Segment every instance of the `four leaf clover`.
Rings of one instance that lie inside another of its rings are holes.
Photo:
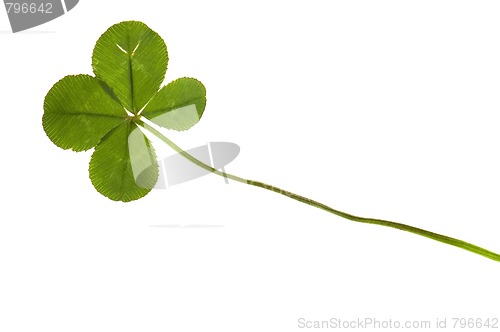
[[[166,72],[168,60],[166,45],[159,35],[140,22],[128,21],[111,26],[98,40],[93,52],[92,65],[95,77],[87,75],[66,76],[54,85],[46,96],[44,104],[43,127],[49,138],[61,148],[82,151],[95,148],[89,166],[90,179],[98,192],[113,200],[126,202],[138,199],[149,193],[156,183],[159,175],[157,159],[154,149],[142,130],[147,130],[194,164],[208,171],[235,181],[274,192],[349,220],[357,222],[378,225],[405,231],[461,248],[496,261],[500,261],[500,254],[461,240],[408,225],[381,219],[361,217],[346,213],[311,199],[262,182],[250,180],[220,171],[202,162],[183,150],[148,123],[144,118],[162,127],[175,130],[187,130],[200,120],[206,105],[205,88],[198,80],[191,78],[179,78],[160,89]]]
[[[187,130],[199,121],[206,106],[206,90],[202,83],[193,78],[180,78],[159,89],[164,80],[168,62],[168,55],[165,43],[161,37],[142,22],[125,21],[112,26],[98,39],[93,52],[92,65],[95,76],[85,75],[66,76],[54,85],[46,95],[44,104],[43,127],[49,138],[59,147],[76,151],[83,151],[95,148],[90,161],[89,172],[90,178],[97,191],[113,200],[126,202],[138,199],[146,195],[156,184],[158,177],[158,166],[156,154],[149,140],[139,128],[143,117],[162,127],[175,130]]]

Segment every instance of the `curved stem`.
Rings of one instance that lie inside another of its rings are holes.
[[[363,223],[379,225],[409,232],[470,251],[474,253],[496,261],[500,261],[500,255],[480,247],[464,241],[408,225],[400,223],[385,220],[361,217],[349,214],[332,208],[324,204],[308,198],[282,189],[274,186],[257,181],[249,180],[230,174],[218,170],[202,162],[183,150],[171,141],[160,132],[150,125],[139,120],[138,124],[145,128],[168,145],[177,152],[190,161],[202,168],[208,171],[227,178],[243,183],[275,192],[301,202],[315,207],[349,220]]]

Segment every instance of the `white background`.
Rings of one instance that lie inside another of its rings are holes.
[[[108,200],[96,192],[87,176],[91,152],[77,153],[61,150],[51,143],[42,129],[43,99],[50,87],[66,74],[91,73],[91,54],[95,41],[112,24],[129,19],[142,20],[166,40],[170,58],[166,82],[182,76],[196,77],[206,85],[208,102],[202,121],[187,133],[165,133],[186,149],[214,141],[232,141],[241,146],[241,155],[226,168],[227,172],[283,187],[350,213],[402,222],[466,240],[499,253],[500,123],[500,2],[494,1],[148,1],[107,1],[85,0],[63,17],[23,33],[12,34],[4,11],[0,9],[0,82],[1,128],[0,331],[107,331],[299,331],[298,318],[313,320],[372,318],[395,321],[448,319],[450,329],[453,317],[499,318],[500,264],[463,250],[397,230],[351,222],[271,192],[210,176],[164,190],[156,190],[139,201],[125,204]],[[195,224],[224,226],[205,228],[184,227]],[[173,152],[157,146],[163,157]]]

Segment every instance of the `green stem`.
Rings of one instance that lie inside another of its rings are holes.
[[[464,241],[415,227],[400,223],[378,219],[366,218],[353,215],[337,210],[319,202],[282,189],[277,187],[260,182],[246,179],[220,171],[202,162],[183,150],[153,127],[137,119],[138,124],[142,126],[164,142],[174,150],[190,161],[202,168],[208,171],[224,177],[224,176],[235,181],[258,187],[275,192],[301,202],[315,207],[349,220],[363,223],[379,225],[409,232],[470,251],[477,254],[496,261],[500,261],[500,255],[480,247]]]

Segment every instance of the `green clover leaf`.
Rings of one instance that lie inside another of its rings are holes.
[[[334,209],[314,200],[262,182],[250,180],[220,171],[200,161],[176,145],[153,126],[142,120],[142,116],[160,127],[176,130],[187,130],[197,123],[202,117],[206,102],[206,90],[200,82],[192,78],[180,78],[160,88],[165,76],[168,60],[166,45],[160,36],[141,22],[127,21],[112,26],[100,37],[95,46],[92,58],[92,65],[95,77],[87,75],[66,76],[54,85],[46,95],[44,103],[43,128],[50,139],[59,147],[79,151],[95,148],[90,161],[89,173],[92,184],[103,195],[113,200],[126,202],[138,199],[149,193],[156,183],[159,175],[157,158],[154,149],[142,130],[147,130],[194,164],[210,172],[238,182],[271,191],[352,221],[383,226],[409,232],[470,251],[499,262],[500,254],[485,249],[467,242],[405,224],[380,219],[360,217]]]
[[[138,127],[142,116],[163,127],[175,130],[187,130],[199,121],[205,108],[206,100],[206,91],[201,82],[192,78],[181,78],[174,81],[160,89],[167,69],[168,55],[166,46],[162,38],[142,22],[128,21],[111,26],[98,40],[93,51],[92,64],[95,77],[84,75],[66,76],[54,85],[46,95],[44,103],[43,128],[53,143],[62,148],[83,151],[94,148],[89,168],[90,179],[98,192],[113,200],[126,202],[138,199],[146,195],[154,186],[158,178],[158,167],[157,158],[151,143]]]

